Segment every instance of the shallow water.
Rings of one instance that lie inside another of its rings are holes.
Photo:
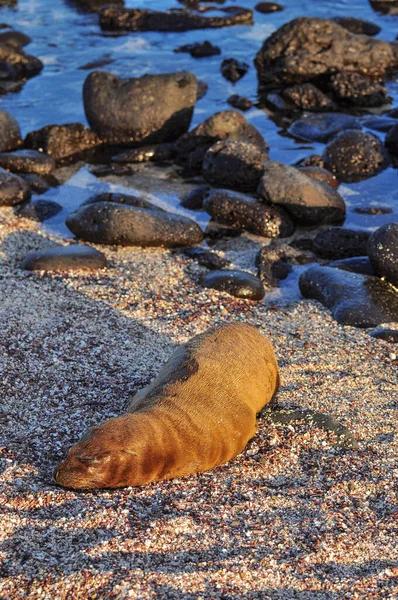
[[[377,14],[366,0],[318,0],[284,0],[285,11],[265,15],[254,11],[255,25],[174,33],[145,32],[117,35],[101,32],[97,15],[81,11],[70,0],[20,0],[17,8],[0,7],[0,20],[31,36],[32,42],[24,50],[42,59],[45,67],[40,75],[27,81],[22,90],[16,94],[10,93],[0,98],[0,108],[10,111],[19,121],[23,134],[51,123],[86,122],[82,100],[82,85],[90,70],[101,68],[123,77],[140,76],[146,73],[160,73],[187,69],[209,84],[208,93],[197,103],[192,124],[194,126],[215,112],[231,108],[226,99],[233,93],[244,95],[256,103],[257,79],[253,59],[265,38],[287,21],[299,16],[333,17],[338,15],[359,17],[376,23],[383,29],[378,37],[393,41],[397,33],[398,17]],[[359,183],[341,185],[340,191],[347,203],[347,217],[345,226],[372,230],[387,222],[397,221],[398,203],[397,171],[390,168],[376,177]],[[45,224],[48,230],[70,237],[69,232],[63,224],[66,214],[89,196],[99,191],[123,189],[121,180],[112,179],[113,183],[98,180],[83,166],[65,185],[42,196],[56,200],[64,206],[64,211]],[[258,128],[269,144],[271,159],[291,164],[301,158],[322,150],[323,144],[303,144],[281,134],[281,130],[264,111],[254,107],[244,115]],[[250,64],[249,73],[234,85],[220,75],[220,64],[223,58],[235,57]],[[222,55],[196,59],[185,53],[173,53],[174,49],[184,44],[207,40],[221,47]],[[183,6],[174,0],[126,0],[126,6],[156,9],[178,8]],[[388,205],[394,212],[378,216],[360,215],[353,211],[356,207]],[[161,203],[166,203],[178,210],[178,199],[171,187],[168,191],[156,190],[155,194]],[[398,75],[387,84],[393,100],[391,107],[398,106]],[[243,0],[233,4],[253,8],[256,1]],[[82,68],[93,62],[99,62],[100,67]],[[206,217],[202,212],[197,219],[204,225]]]

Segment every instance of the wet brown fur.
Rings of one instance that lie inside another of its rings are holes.
[[[185,476],[217,467],[239,454],[256,432],[256,415],[272,398],[279,388],[279,377],[276,359],[270,342],[252,326],[237,323],[223,326],[195,337],[173,354],[152,384],[135,395],[131,402],[127,413],[91,429],[72,447],[66,460],[55,471],[53,479],[62,486],[79,489],[139,486],[155,481]]]

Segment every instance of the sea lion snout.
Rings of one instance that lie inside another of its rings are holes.
[[[108,466],[112,459],[110,454],[108,453],[97,456],[89,456],[71,451],[66,460],[57,467],[53,473],[53,478],[54,482],[65,487],[84,488],[96,487],[100,483],[108,476]]]

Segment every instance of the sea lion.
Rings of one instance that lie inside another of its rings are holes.
[[[175,351],[153,383],[136,394],[131,401],[127,413],[90,429],[70,451],[68,457],[54,472],[54,481],[64,487],[80,489],[140,486],[152,482],[184,476],[211,469],[223,464],[239,454],[256,432],[256,415],[275,395],[279,386],[279,376],[276,358],[270,341],[253,326],[236,323],[222,326],[195,337]]]

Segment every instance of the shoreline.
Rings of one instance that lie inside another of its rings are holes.
[[[183,256],[165,250],[95,246],[108,256],[108,269],[92,273],[30,273],[14,268],[27,252],[47,244],[38,224],[14,216],[10,208],[0,214],[2,398],[2,466],[0,503],[7,516],[0,529],[1,574],[0,595],[5,598],[226,598],[392,598],[398,589],[398,552],[395,526],[398,513],[397,478],[396,394],[397,364],[395,345],[372,338],[363,330],[338,325],[319,304],[306,300],[281,306],[239,300],[195,283],[204,269]],[[51,469],[87,427],[123,411],[132,393],[149,382],[177,344],[218,323],[239,319],[257,326],[273,341],[283,383],[277,398],[280,405],[305,407],[327,413],[349,428],[360,442],[360,451],[336,450],[325,432],[303,423],[280,427],[266,424],[260,415],[258,434],[239,457],[219,469],[183,479],[121,490],[78,493],[50,486]]]

